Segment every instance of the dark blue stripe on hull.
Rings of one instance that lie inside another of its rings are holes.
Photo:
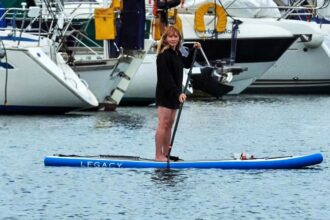
[[[299,80],[295,81],[289,80],[258,80],[242,92],[244,93],[251,94],[330,94],[330,80],[319,81],[321,80]]]
[[[125,97],[120,101],[119,105],[122,106],[147,106],[152,104],[155,103],[155,98],[141,98],[137,97],[135,98],[133,97],[129,98],[125,98]]]
[[[244,63],[265,62],[269,62],[278,60],[282,55],[292,44],[297,38],[295,37],[291,37],[287,38],[266,38],[242,39],[238,39],[237,42],[236,63]],[[206,55],[209,60],[215,60],[220,59],[229,58],[231,49],[231,39],[209,39],[205,40],[197,39],[186,39],[187,42],[196,41],[200,42]],[[198,56],[196,61],[203,62],[206,60],[202,56]]]
[[[0,37],[1,40],[8,41],[15,41],[19,42],[17,41],[33,42],[38,42],[38,40],[25,37],[11,36],[2,36],[4,37]]]
[[[14,69],[14,67],[8,63],[4,63],[0,61],[0,67],[4,68],[5,69]]]
[[[119,34],[118,40],[117,44],[125,49],[131,49],[135,50],[144,48],[144,38],[145,32],[144,34],[145,26],[145,0],[134,0],[136,1],[128,0],[123,0],[123,8],[121,11],[121,19],[122,23],[118,34]]]

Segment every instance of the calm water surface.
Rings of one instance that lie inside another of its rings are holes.
[[[329,197],[330,193],[329,149],[330,141],[329,129],[330,125],[330,96],[266,96],[245,95],[236,97],[226,97],[222,100],[204,101],[190,101],[185,104],[172,153],[186,159],[220,159],[232,157],[233,153],[247,152],[259,156],[280,156],[322,152],[325,158],[323,163],[310,169],[290,170],[189,170],[177,170],[167,171],[151,169],[108,169],[49,167],[43,167],[43,156],[59,153],[87,155],[108,154],[135,155],[152,158],[154,151],[154,131],[156,127],[157,117],[155,107],[119,107],[116,112],[88,112],[57,116],[0,116],[1,157],[0,184],[0,219],[199,219],[329,219],[330,213]]]

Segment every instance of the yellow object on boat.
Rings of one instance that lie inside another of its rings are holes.
[[[160,15],[157,15],[152,21],[152,36],[154,40],[159,40],[161,37],[165,29],[165,23],[164,25],[161,21]],[[168,13],[168,18],[169,18],[174,21],[173,25],[179,30],[182,35],[182,23],[181,19],[175,10],[169,10]]]
[[[155,40],[159,40],[161,37],[161,32],[162,24],[160,20],[160,19],[159,15],[158,17],[155,17],[152,21],[152,38]]]
[[[220,5],[209,2],[211,3],[207,3],[203,4],[196,9],[195,14],[194,25],[195,23],[195,30],[199,32],[205,32],[206,28],[205,29],[205,24],[204,17],[208,10],[215,7],[216,10],[215,10],[217,18],[216,29],[217,32],[223,32],[226,30],[227,20],[227,15],[224,9]]]
[[[97,8],[94,10],[95,28],[95,39],[98,40],[111,40],[115,39],[116,35],[115,18],[114,9],[112,8]]]
[[[122,1],[120,0],[112,0],[112,3],[111,8],[113,8],[115,10],[121,10],[122,8]]]
[[[173,19],[174,20],[174,24],[173,24],[180,32],[182,36],[182,22],[180,17],[175,10],[177,10],[175,9],[173,10],[169,10],[168,13],[168,17]]]

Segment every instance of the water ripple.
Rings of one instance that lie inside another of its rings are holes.
[[[137,155],[143,157],[152,158],[154,153],[154,131],[157,125],[157,116],[155,107],[131,108],[120,108],[115,112],[94,112],[78,113],[61,116],[0,116],[1,156],[0,188],[2,193],[0,199],[0,219],[177,219],[211,220],[216,219],[328,219],[330,207],[328,202],[330,175],[328,159],[330,156],[328,132],[330,117],[327,110],[330,106],[330,98],[326,96],[259,96],[238,96],[209,101],[201,100],[187,102],[184,107],[172,153],[186,159],[208,159],[231,158],[234,153],[248,152],[258,157],[267,156],[279,156],[310,153],[321,151],[326,159],[322,164],[312,168],[296,170],[190,170],[128,169],[124,170],[108,169],[92,169],[43,167],[43,156],[56,153],[90,155],[106,154]]]

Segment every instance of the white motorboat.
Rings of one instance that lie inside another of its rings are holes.
[[[269,70],[244,91],[247,93],[267,93],[298,94],[330,94],[330,44],[325,41],[324,42],[320,41],[313,44],[307,43],[297,40],[281,57]],[[311,5],[304,9],[301,5],[294,5],[296,10],[292,11],[291,14],[287,14],[288,17],[293,14],[295,18],[306,18],[306,16],[310,16],[311,23],[317,25],[315,21],[319,21],[321,19],[328,19],[330,9],[328,0],[322,2],[318,1],[316,6],[311,15]],[[317,26],[327,34],[329,39],[330,31],[330,20],[324,20]],[[316,13],[317,17],[315,20],[313,17]],[[328,6],[325,8],[322,6]]]
[[[308,38],[313,40],[324,34],[317,26],[303,21],[279,20],[272,18],[236,18],[243,22],[239,27],[239,31],[237,35],[237,47],[235,63],[243,67],[247,67],[248,70],[234,77],[231,83],[235,88],[228,94],[239,94],[257,79],[259,78],[274,64],[299,36],[309,36]],[[198,36],[194,30],[191,24],[193,20],[193,15],[182,15],[184,36],[186,41],[199,41],[204,49],[207,56],[210,60],[224,59],[230,56],[231,34],[231,20],[228,20],[227,28],[225,33],[219,35],[217,39]],[[211,22],[212,18],[211,16],[205,22]],[[211,34],[212,32],[212,23],[209,28]]]
[[[64,113],[70,111],[92,108],[98,105],[96,98],[87,87],[64,61],[60,55],[55,53],[52,48],[50,39],[44,38],[39,41],[39,37],[24,33],[18,37],[13,36],[11,31],[0,31],[0,38],[3,44],[1,48],[2,54],[0,69],[0,88],[1,92],[0,101],[0,111],[4,113]]]
[[[306,44],[318,43],[319,39],[323,37],[324,33],[317,26],[307,22],[270,18],[251,18],[243,17],[234,17],[241,21],[237,35],[237,46],[236,50],[235,63],[242,67],[247,67],[248,70],[237,75],[236,74],[230,84],[235,88],[227,94],[239,94],[257,79],[261,77],[282,55],[296,40],[304,40]],[[197,32],[194,28],[194,15],[189,11],[194,11],[195,4],[191,4],[188,9],[181,9],[179,16],[182,22],[182,28],[185,41],[188,42],[200,41],[208,59],[211,60],[225,59],[230,57],[231,53],[232,25],[233,18],[227,17],[228,21],[224,32],[215,35],[214,26],[214,15],[205,15],[204,18],[206,26],[203,33]],[[147,102],[153,100],[155,94],[156,76],[155,57],[148,55],[143,62],[128,90],[123,99],[131,102]],[[201,63],[204,61],[202,57],[196,60]]]
[[[297,41],[291,46],[271,68],[244,91],[246,93],[250,93],[295,94],[330,94],[330,59],[329,46],[324,41],[322,45],[315,48],[310,48],[303,43]]]

